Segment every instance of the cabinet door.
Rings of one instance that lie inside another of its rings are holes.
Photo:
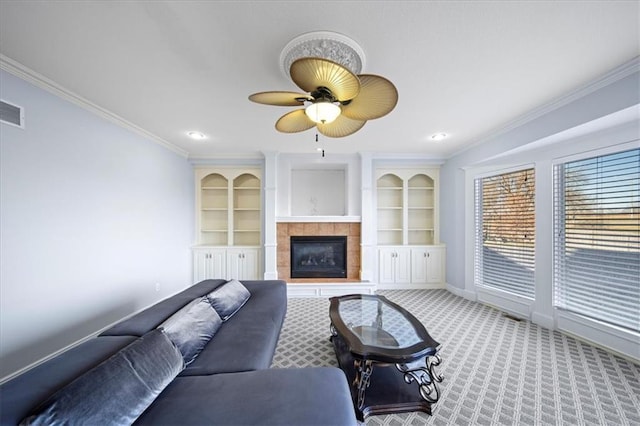
[[[227,279],[248,280],[255,280],[259,279],[260,262],[259,249],[244,248],[242,249],[229,249],[227,252]]]
[[[395,283],[395,275],[394,271],[395,257],[396,253],[393,248],[386,248],[382,249],[379,249],[379,283]]]
[[[411,256],[410,249],[406,248],[398,248],[394,251],[396,252],[395,263],[395,283],[409,283],[411,280]]]
[[[428,249],[427,266],[427,278],[426,282],[431,283],[442,283],[444,280],[444,250],[441,248],[437,248],[436,247]]]
[[[429,254],[427,248],[411,248],[411,283],[426,283],[428,279],[428,264]]]
[[[239,249],[229,249],[227,252],[227,274],[226,279],[235,279],[239,280],[243,279],[243,265],[242,258],[243,252]]]
[[[206,273],[208,258],[208,252],[201,250],[194,250],[193,253],[194,266],[193,269],[193,284],[198,283],[206,279]]]
[[[194,251],[194,283],[197,283],[206,279],[215,279],[224,278],[226,274],[225,250],[198,249]]]
[[[240,279],[247,280],[255,280],[260,279],[259,275],[260,267],[260,250],[256,248],[257,249],[243,249],[242,254],[240,272],[239,270]]]

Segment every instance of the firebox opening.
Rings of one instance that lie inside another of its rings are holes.
[[[346,278],[347,274],[347,236],[290,236],[291,260],[291,278]]]

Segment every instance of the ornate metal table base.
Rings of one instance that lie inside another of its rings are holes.
[[[437,384],[443,381],[443,376],[435,372],[435,367],[439,365],[441,362],[439,355],[426,357],[424,368],[421,366],[413,366],[410,364],[395,364],[397,370],[404,374],[404,379],[407,384],[409,384],[415,381],[419,386],[419,391],[422,398],[432,404],[437,402],[440,396]]]
[[[427,357],[423,366],[416,363],[406,364],[387,364],[354,358],[342,338],[333,329],[331,337],[340,367],[345,373],[351,385],[351,392],[357,417],[361,422],[369,415],[397,413],[413,411],[421,411],[431,414],[431,405],[439,400],[439,390],[437,386],[444,378],[434,370],[441,362],[439,355]],[[418,391],[411,385],[414,381],[418,384]]]

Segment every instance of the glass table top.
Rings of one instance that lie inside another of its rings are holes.
[[[391,306],[379,299],[356,299],[342,301],[338,308],[339,314],[345,324],[362,343],[366,345],[388,348],[404,348],[412,346],[422,341],[411,323],[406,317]]]
[[[333,334],[347,345],[349,351],[355,356],[385,362],[407,362],[436,353],[440,344],[429,335],[424,325],[409,312],[400,306],[379,295],[354,294],[345,296],[331,298],[330,315]]]

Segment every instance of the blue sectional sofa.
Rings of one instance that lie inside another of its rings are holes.
[[[94,337],[0,385],[0,425],[33,424],[50,424],[62,419],[71,424],[86,424],[92,422],[103,424],[196,425],[357,425],[346,377],[341,370],[331,367],[288,369],[270,369],[287,308],[286,283],[279,280],[241,281],[250,296],[230,318],[223,320],[209,295],[232,286],[224,280],[205,280],[118,323]],[[193,353],[193,346],[180,344],[185,329],[189,340],[203,341],[204,347]],[[207,320],[203,319],[193,312],[203,312]],[[177,327],[184,331],[171,333]]]

